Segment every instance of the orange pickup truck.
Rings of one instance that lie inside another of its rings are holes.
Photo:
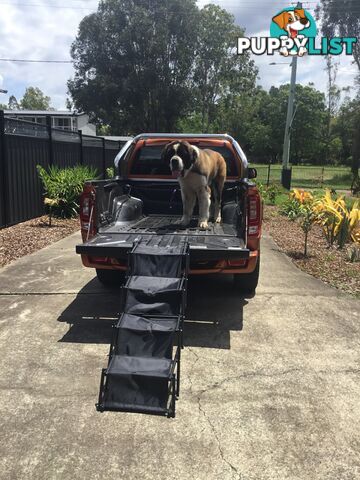
[[[76,247],[77,253],[81,255],[84,266],[96,269],[98,278],[105,286],[123,282],[127,266],[127,257],[135,242],[145,239],[150,244],[156,245],[173,244],[185,238],[189,246],[191,275],[218,274],[230,274],[234,276],[234,286],[243,292],[254,292],[258,283],[260,260],[260,245],[262,214],[262,201],[256,185],[250,180],[256,177],[256,170],[248,167],[246,156],[239,145],[231,136],[223,134],[140,134],[124,146],[115,159],[115,178],[108,180],[95,180],[86,182],[81,199],[80,214],[83,243]],[[177,139],[185,140],[201,149],[210,148],[221,153],[227,164],[227,176],[222,199],[222,224],[210,223],[207,230],[197,228],[196,215],[190,225],[185,228],[180,225],[182,210],[181,193],[178,181],[172,177],[169,166],[160,157],[165,144]]]

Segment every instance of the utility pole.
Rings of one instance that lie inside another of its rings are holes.
[[[291,78],[289,95],[287,113],[285,130],[284,137],[283,151],[282,164],[282,179],[281,177],[283,187],[289,190],[291,185],[291,169],[289,166],[290,149],[291,127],[293,119],[294,106],[295,92],[296,78],[297,64],[297,56],[294,56],[291,65]]]
[[[291,168],[289,167],[290,147],[291,129],[292,123],[294,116],[294,108],[295,92],[296,84],[297,62],[298,59],[297,55],[294,55],[291,65],[292,68],[291,73],[291,78],[289,95],[287,113],[283,147],[282,168],[281,182],[283,187],[290,190],[291,184]],[[300,9],[302,8],[302,3],[298,2],[295,8]]]

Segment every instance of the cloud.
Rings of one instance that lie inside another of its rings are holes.
[[[284,8],[289,7],[291,2],[284,0],[275,0],[271,3],[267,0],[256,0],[256,11],[254,8],[254,3],[247,0],[236,2],[233,0],[223,0],[213,2],[231,12],[234,16],[238,25],[245,28],[246,32],[246,36],[269,36],[269,29],[272,16]],[[277,54],[273,56],[264,55],[260,56],[252,55],[256,65],[259,69],[259,83],[263,88],[268,89],[273,85],[278,86],[284,83],[289,83],[290,79],[290,68],[286,65],[280,63],[292,62]],[[297,73],[297,82],[305,85],[311,82],[321,91],[325,92],[327,87],[327,77],[324,58],[319,56],[307,56],[303,58],[299,58]],[[354,81],[359,72],[358,68],[354,65],[352,56],[340,55],[338,59],[339,64],[336,82],[340,88],[345,88],[350,87],[349,95],[353,96],[357,93],[354,87]],[[273,62],[279,63],[279,65],[268,65]],[[314,17],[313,9],[308,8]]]
[[[0,28],[0,58],[52,60],[70,60],[70,47],[77,34],[78,26],[82,18],[96,9],[99,0],[75,0],[64,2],[60,0],[44,0],[22,0],[21,4],[36,4],[41,6],[1,5]],[[60,109],[65,107],[67,86],[67,81],[73,74],[72,64],[28,64],[5,62],[0,62],[0,86],[9,91],[8,96],[0,94],[0,103],[6,103],[9,96],[14,95],[18,98],[22,97],[26,87],[37,86],[47,95],[51,97],[53,107]],[[247,36],[254,36],[261,33],[268,35],[271,16],[290,4],[285,0],[257,0],[255,9],[255,2],[248,0],[213,0],[213,2],[231,12],[240,26],[245,27]],[[287,65],[269,66],[270,62],[285,60],[281,57],[254,56],[261,77],[258,83],[267,89],[272,85],[279,85],[290,80],[290,69]],[[314,82],[316,88],[324,91],[327,83],[324,60],[316,57],[300,59],[298,67],[298,81],[302,83]],[[350,58],[343,55],[340,60],[337,82],[341,87],[352,86],[357,71]],[[203,6],[209,0],[199,0],[198,5]],[[61,5],[68,8],[54,8]]]
[[[96,8],[98,2],[82,0],[65,4],[74,7],[61,9],[52,8],[46,0],[36,0],[37,7],[29,7],[10,5],[2,5],[2,13],[0,19],[0,58],[48,60],[70,60],[70,47],[76,35],[79,23],[84,16],[92,11],[87,8],[92,5]],[[3,79],[1,88],[8,89],[8,95],[0,95],[0,102],[5,103],[10,95],[15,95],[19,100],[28,86],[37,86],[47,95],[51,97],[53,106],[58,109],[64,108],[66,100],[67,81],[73,74],[73,68],[71,64],[12,63],[12,62],[0,62],[0,75]],[[61,6],[65,3],[58,1],[51,6]]]

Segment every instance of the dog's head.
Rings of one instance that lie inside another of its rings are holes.
[[[294,9],[296,10],[284,11],[271,19],[279,26],[279,27],[287,32],[289,37],[294,38],[297,36],[298,32],[310,26],[310,20],[306,17],[304,9]]]
[[[184,177],[191,168],[196,161],[198,157],[199,152],[198,148],[193,146],[186,141],[180,141],[176,140],[166,145],[162,153],[162,158],[170,167],[172,174],[174,178],[178,178],[180,176]]]

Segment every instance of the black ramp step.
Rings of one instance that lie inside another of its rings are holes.
[[[130,276],[123,290],[125,299],[124,304],[124,312],[137,315],[156,315],[175,316],[182,315],[185,307],[184,301],[185,283],[184,278],[149,277],[144,276]]]
[[[116,327],[116,331],[112,348],[111,355],[123,355],[145,357],[154,357],[171,359],[173,355],[173,350],[175,338],[179,329],[180,318],[155,317],[151,318],[140,317],[123,313]]]
[[[186,252],[186,244],[182,242],[176,246],[170,245],[161,248],[159,245],[149,245],[143,242],[141,242],[135,246],[130,255],[130,267],[132,275],[137,275],[158,277],[179,278],[183,273],[185,268],[184,261],[184,255]]]
[[[108,368],[102,371],[99,399],[97,406],[98,411],[127,411],[167,415],[169,417],[175,416],[175,402],[180,390],[180,352],[182,345],[182,328],[186,303],[186,290],[189,261],[189,244],[184,241],[173,243],[170,236],[163,245],[153,244],[149,245],[145,239],[137,242],[129,254],[128,279],[122,290],[122,301],[123,313],[115,327],[110,351]]]
[[[99,401],[97,408],[100,410],[110,410],[143,411],[151,413],[166,413],[169,409],[168,403],[169,399],[169,391],[172,381],[174,362],[168,359],[160,359],[124,356],[120,355],[114,355],[111,360],[109,366],[104,373],[105,386],[101,390]]]

